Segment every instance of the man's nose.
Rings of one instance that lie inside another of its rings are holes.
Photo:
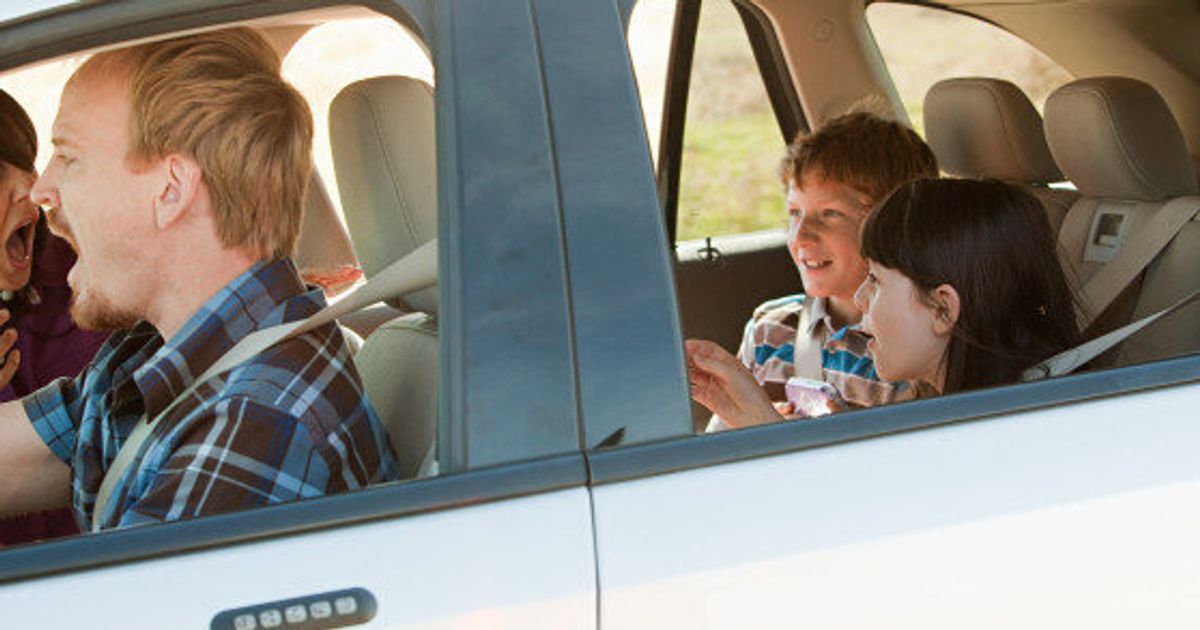
[[[59,202],[56,191],[53,186],[46,173],[42,173],[35,181],[29,192],[30,199],[34,204],[50,210],[59,208]]]

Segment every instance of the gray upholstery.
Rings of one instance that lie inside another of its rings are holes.
[[[1046,143],[1042,119],[1026,95],[1015,85],[1007,81],[988,78],[955,78],[941,81],[931,87],[925,98],[923,114],[927,140],[944,171],[960,177],[989,177],[1017,183],[1042,184],[1063,180]]]
[[[435,104],[431,86],[407,77],[381,77],[350,84],[333,100],[330,110],[330,135],[344,212],[354,245],[368,277],[437,236]],[[384,424],[404,477],[416,476],[436,437],[437,378],[439,346],[437,336],[437,287],[405,297],[405,305],[420,311],[378,322],[387,309],[372,311],[373,328],[354,360],[375,410]]]
[[[433,90],[427,83],[408,77],[389,76],[369,79],[350,84],[337,95],[330,106],[330,134],[334,165],[338,178],[343,210],[358,256],[367,278],[436,236],[436,150]],[[433,288],[411,295],[404,301],[418,311],[436,310],[437,289]]]
[[[1152,201],[1197,194],[1197,181],[1180,128],[1162,97],[1148,84],[1134,79],[1119,77],[1098,77],[1078,80],[1061,87],[1048,98],[1045,109],[1047,139],[1054,158],[1067,176],[1083,195],[1092,197]]]
[[[1081,287],[1106,265],[1103,260],[1086,260],[1089,244],[1095,244],[1091,232],[1099,214],[1123,216],[1125,239],[1139,232],[1171,199],[1194,198],[1198,208],[1197,183],[1179,128],[1166,104],[1150,85],[1131,79],[1107,77],[1076,81],[1062,87],[1047,99],[1046,130],[1055,158],[1083,195],[1071,208],[1059,234],[1059,243],[1068,260],[1070,272]],[[1166,307],[1200,285],[1200,226],[1193,220],[1172,241],[1093,326],[1093,332],[1108,330]],[[1193,305],[1149,327],[1120,345],[1100,365],[1114,363],[1120,365],[1200,350],[1200,310]]]

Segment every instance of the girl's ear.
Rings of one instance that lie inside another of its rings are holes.
[[[934,332],[939,335],[949,335],[953,329],[959,318],[961,305],[959,295],[956,289],[948,284],[942,284],[931,291],[929,296],[934,308]]]

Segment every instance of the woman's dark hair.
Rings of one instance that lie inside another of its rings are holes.
[[[31,119],[21,105],[6,92],[0,88],[0,169],[14,167],[29,172],[33,172],[38,146],[36,131]],[[13,314],[9,321],[15,321],[20,312],[29,305],[31,299],[36,302],[37,297],[29,293],[27,286],[16,292],[16,298],[11,302],[0,304],[3,308],[7,308]],[[33,244],[33,253],[41,251],[51,237],[45,218],[40,215],[34,227],[35,233]],[[34,268],[31,279],[37,271],[37,260],[34,256]]]
[[[995,180],[919,179],[901,185],[866,219],[861,232],[862,255],[883,266],[901,272],[926,292],[946,283],[959,293],[960,313],[945,355],[945,393],[1014,382],[1031,366],[1080,342],[1080,336],[1075,317],[1071,292],[1056,254],[1056,241],[1041,203],[1022,188]]]
[[[32,173],[37,152],[37,137],[33,123],[23,108],[6,92],[0,89],[0,161]]]

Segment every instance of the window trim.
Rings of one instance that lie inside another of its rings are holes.
[[[683,143],[686,127],[687,109],[701,7],[704,1],[711,2],[720,0],[684,1],[677,2],[665,91],[657,169],[658,194],[666,226],[669,246],[673,248],[677,242],[679,187],[683,164]],[[808,128],[796,89],[791,80],[778,36],[766,14],[747,0],[724,0],[731,2],[738,13],[761,79],[785,145],[789,144],[799,130]]]
[[[746,0],[734,0],[734,5],[741,17],[761,76],[785,144],[789,145],[798,133],[809,130],[809,125],[797,92],[790,76],[780,40],[769,18],[762,9]]]
[[[668,246],[673,247],[676,242],[679,186],[682,162],[682,149],[693,59],[700,14],[700,3],[681,0],[676,5],[676,9],[665,89],[657,170],[658,196],[664,212]]]
[[[1005,415],[1050,408],[1151,390],[1200,382],[1200,352],[1189,355],[1121,368],[1077,374],[853,411],[802,422],[787,422],[708,435],[689,436],[656,442],[592,451],[587,454],[591,485],[604,485],[751,459],[791,453],[912,431],[932,429],[950,425],[995,419]]]

